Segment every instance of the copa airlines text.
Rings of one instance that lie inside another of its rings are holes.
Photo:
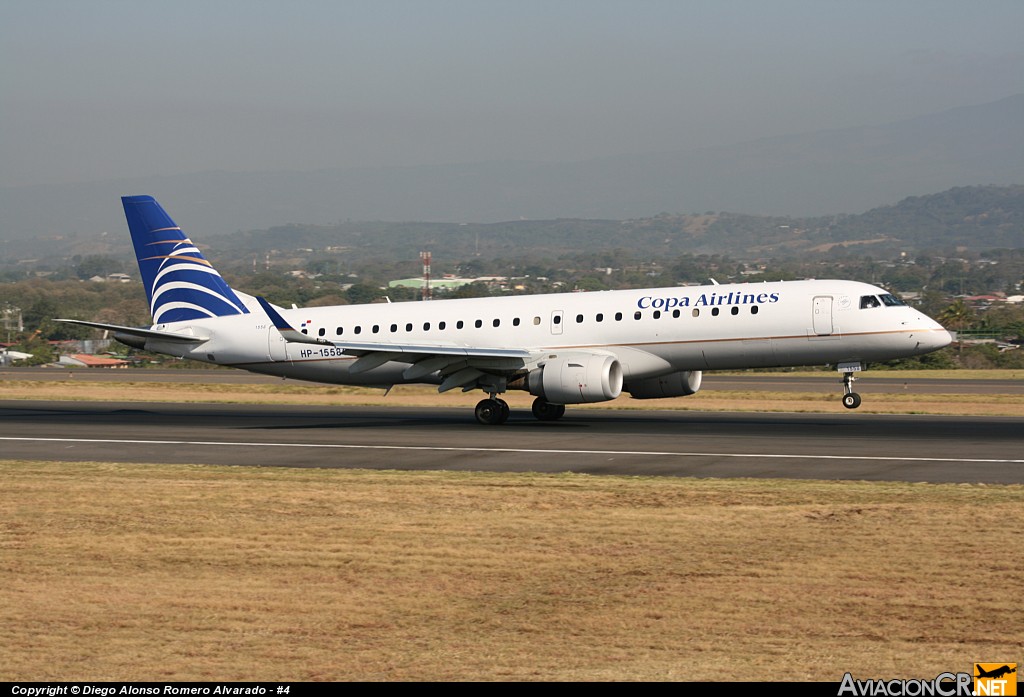
[[[673,297],[661,297],[645,296],[640,298],[637,304],[639,309],[670,310],[677,307],[689,307],[733,305],[764,304],[776,303],[780,300],[778,292],[769,293],[763,292],[759,293],[731,291],[726,295],[712,293],[702,293],[691,303],[691,296]]]
[[[844,375],[843,404],[854,409],[862,400],[852,389],[853,376],[868,363],[923,354],[949,345],[952,337],[939,324],[880,287],[854,281],[817,280],[593,292],[288,309],[233,289],[151,196],[130,196],[122,200],[153,318],[152,326],[141,328],[79,320],[62,320],[112,331],[116,339],[132,347],[278,376],[328,383],[389,387],[399,383],[437,384],[439,391],[480,389],[487,394],[474,411],[480,424],[502,424],[509,418],[509,405],[499,396],[510,390],[525,390],[536,397],[531,412],[542,421],[562,418],[566,405],[613,400],[625,392],[637,400],[690,395],[700,390],[703,370],[832,364]]]

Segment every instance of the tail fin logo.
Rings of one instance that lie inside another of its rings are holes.
[[[212,317],[247,314],[248,310],[216,270],[153,198],[149,196],[122,197],[122,199],[140,270],[147,293],[154,324]]]

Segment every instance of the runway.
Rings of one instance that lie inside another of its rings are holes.
[[[1024,420],[1017,418],[914,416],[855,414],[702,413],[669,411],[571,410],[559,422],[539,422],[521,411],[500,427],[480,427],[466,409],[107,403],[0,401],[0,452],[5,459],[27,459],[304,467],[525,472],[567,472],[653,476],[732,477],[1024,484]]]

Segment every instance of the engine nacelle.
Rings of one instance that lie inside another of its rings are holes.
[[[574,404],[605,401],[615,399],[621,394],[623,382],[623,370],[618,360],[612,355],[579,353],[551,359],[529,373],[520,384],[509,383],[509,388],[519,388],[524,389],[552,404]]]
[[[631,396],[636,399],[650,399],[681,396],[688,396],[696,393],[700,388],[702,380],[702,371],[681,371],[666,375],[648,378],[630,382],[627,387]]]

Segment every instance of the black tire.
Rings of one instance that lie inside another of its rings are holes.
[[[842,400],[843,406],[849,409],[855,409],[860,406],[862,400],[859,394],[855,393],[850,393],[843,396]]]
[[[532,413],[538,420],[545,421],[553,421],[561,418],[565,412],[565,405],[551,404],[540,398],[534,400],[532,407]]]
[[[477,404],[475,408],[475,416],[477,421],[483,425],[498,425],[504,422],[507,417],[508,411],[507,406],[503,409],[502,404],[499,400],[489,399],[484,399]]]

